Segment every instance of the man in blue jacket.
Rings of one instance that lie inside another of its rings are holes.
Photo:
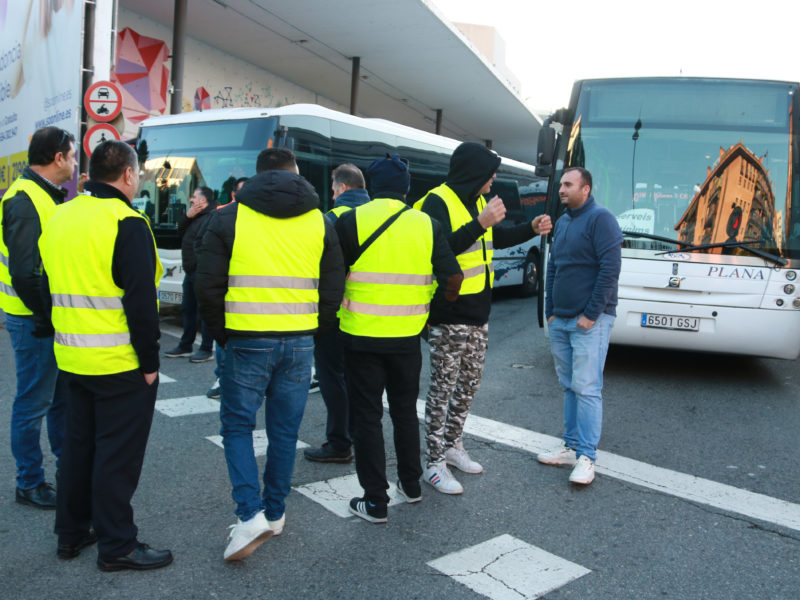
[[[580,167],[565,169],[560,182],[559,196],[567,210],[556,223],[547,270],[545,315],[549,325],[551,348],[559,381],[564,391],[564,426],[563,447],[538,456],[538,462],[550,465],[575,465],[569,479],[573,483],[587,485],[593,481],[597,446],[601,435],[603,370],[611,331],[616,315],[618,281],[621,265],[622,232],[611,212],[597,204],[591,194],[592,178],[589,171]]]

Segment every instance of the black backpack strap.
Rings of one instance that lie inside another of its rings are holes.
[[[410,206],[405,206],[386,220],[360,245],[354,258],[353,263],[357,261],[368,247],[398,219],[405,211],[410,210]]]

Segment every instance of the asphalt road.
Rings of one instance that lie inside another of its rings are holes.
[[[295,490],[287,500],[287,524],[283,535],[270,539],[247,560],[231,565],[222,560],[229,525],[235,521],[222,449],[205,438],[219,433],[218,415],[209,413],[169,417],[157,411],[134,509],[142,541],[174,552],[176,562],[168,568],[147,573],[99,573],[93,547],[71,562],[56,559],[53,515],[14,503],[14,471],[7,426],[0,427],[0,598],[380,598],[530,598],[547,568],[538,571],[534,551],[508,552],[480,572],[486,587],[481,594],[461,583],[476,570],[466,565],[459,581],[427,563],[494,539],[512,540],[581,568],[583,575],[545,593],[547,599],[582,598],[787,598],[800,598],[800,526],[784,526],[768,511],[756,518],[697,499],[687,500],[667,489],[645,487],[602,472],[589,488],[570,486],[567,470],[539,465],[530,449],[470,434],[464,439],[471,456],[485,466],[484,475],[456,475],[466,489],[462,496],[445,496],[424,485],[422,503],[391,506],[387,525],[373,525],[356,518],[342,518]],[[800,362],[612,347],[607,362],[602,450],[634,460],[646,469],[657,467],[725,485],[729,495],[744,494],[746,499],[778,499],[790,512],[799,509],[800,491],[795,440],[800,429]],[[472,414],[497,423],[557,437],[561,432],[561,397],[545,336],[536,324],[535,300],[522,300],[503,290],[494,303],[486,368]],[[213,380],[213,363],[192,365],[186,359],[164,359],[160,371],[176,381],[159,385],[159,400],[203,395]],[[299,451],[292,486],[298,487],[354,473],[354,466],[310,464]],[[0,421],[8,424],[14,390],[13,359],[6,329],[0,329],[0,361],[8,366],[0,372]],[[325,409],[319,394],[310,395],[299,439],[314,446],[324,441]],[[176,331],[176,320],[165,318],[164,331]],[[428,367],[424,361],[421,394],[427,389]],[[48,478],[53,474],[53,458],[47,458]],[[389,474],[395,463],[388,443]],[[163,346],[171,346],[176,339],[166,334]],[[391,439],[388,417],[383,432]]]

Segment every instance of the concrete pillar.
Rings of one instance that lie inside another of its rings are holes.
[[[360,78],[360,57],[352,57],[351,89],[350,114],[355,116],[357,109],[357,101]]]
[[[170,114],[179,114],[182,110],[182,101],[184,69],[185,47],[185,38],[187,7],[187,0],[174,0],[172,58],[172,71],[171,75],[172,91],[172,95],[170,101]]]

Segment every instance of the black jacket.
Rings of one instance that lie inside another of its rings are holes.
[[[40,219],[33,202],[26,192],[20,190],[3,204],[2,236],[9,253],[9,270],[12,286],[26,307],[34,313],[41,313],[43,309],[41,298],[42,294],[41,259],[38,244],[38,240],[42,232]],[[25,167],[20,178],[35,182],[41,188],[58,204],[63,202],[67,193],[66,189],[56,186],[36,173],[29,167]]]
[[[452,157],[446,183],[457,195],[474,219],[453,232],[451,226],[449,212],[443,199],[435,194],[428,194],[421,210],[439,222],[454,254],[462,253],[486,232],[478,221],[479,212],[477,206],[480,190],[500,165],[500,158],[492,151],[479,143],[464,143],[457,148]],[[477,294],[460,295],[456,302],[446,302],[443,290],[438,287],[432,303],[429,322],[434,325],[441,324],[465,324],[479,326],[487,322],[490,314],[492,293],[489,284],[489,273],[487,269],[486,276],[486,285],[483,291]],[[513,227],[493,226],[493,247],[499,249],[510,247],[525,242],[536,235],[528,222]]]
[[[155,274],[157,257],[152,233],[147,220],[134,216],[120,220],[113,252],[111,270],[114,283],[123,290],[122,303],[130,334],[131,343],[136,353],[142,373],[150,373],[159,370],[159,344],[160,332]],[[43,286],[41,300],[43,307],[43,313],[35,315],[37,320],[37,335],[45,335],[45,326],[49,328],[52,336],[50,317],[52,307],[46,274],[43,272]],[[85,193],[101,198],[116,198],[130,206],[130,201],[117,188],[101,182],[89,181],[84,186]]]
[[[245,332],[225,329],[224,300],[228,287],[228,273],[235,236],[235,227],[238,211],[241,205],[275,218],[292,218],[319,208],[319,199],[311,184],[300,176],[288,171],[276,170],[263,172],[248,180],[237,194],[237,202],[229,204],[215,211],[211,216],[200,244],[197,255],[198,261],[195,287],[200,315],[218,343],[224,346],[229,336],[246,337],[280,337],[313,333],[317,330],[299,332],[273,332],[255,331]],[[341,250],[335,229],[325,218],[324,248],[320,264],[319,287],[319,329],[326,329],[334,325],[343,294],[345,274]]]
[[[213,204],[209,203],[203,210],[192,218],[184,216],[178,227],[178,232],[181,239],[181,249],[182,267],[185,273],[194,273],[197,269],[196,244],[204,232],[207,226],[207,222],[216,209],[216,203]]]

